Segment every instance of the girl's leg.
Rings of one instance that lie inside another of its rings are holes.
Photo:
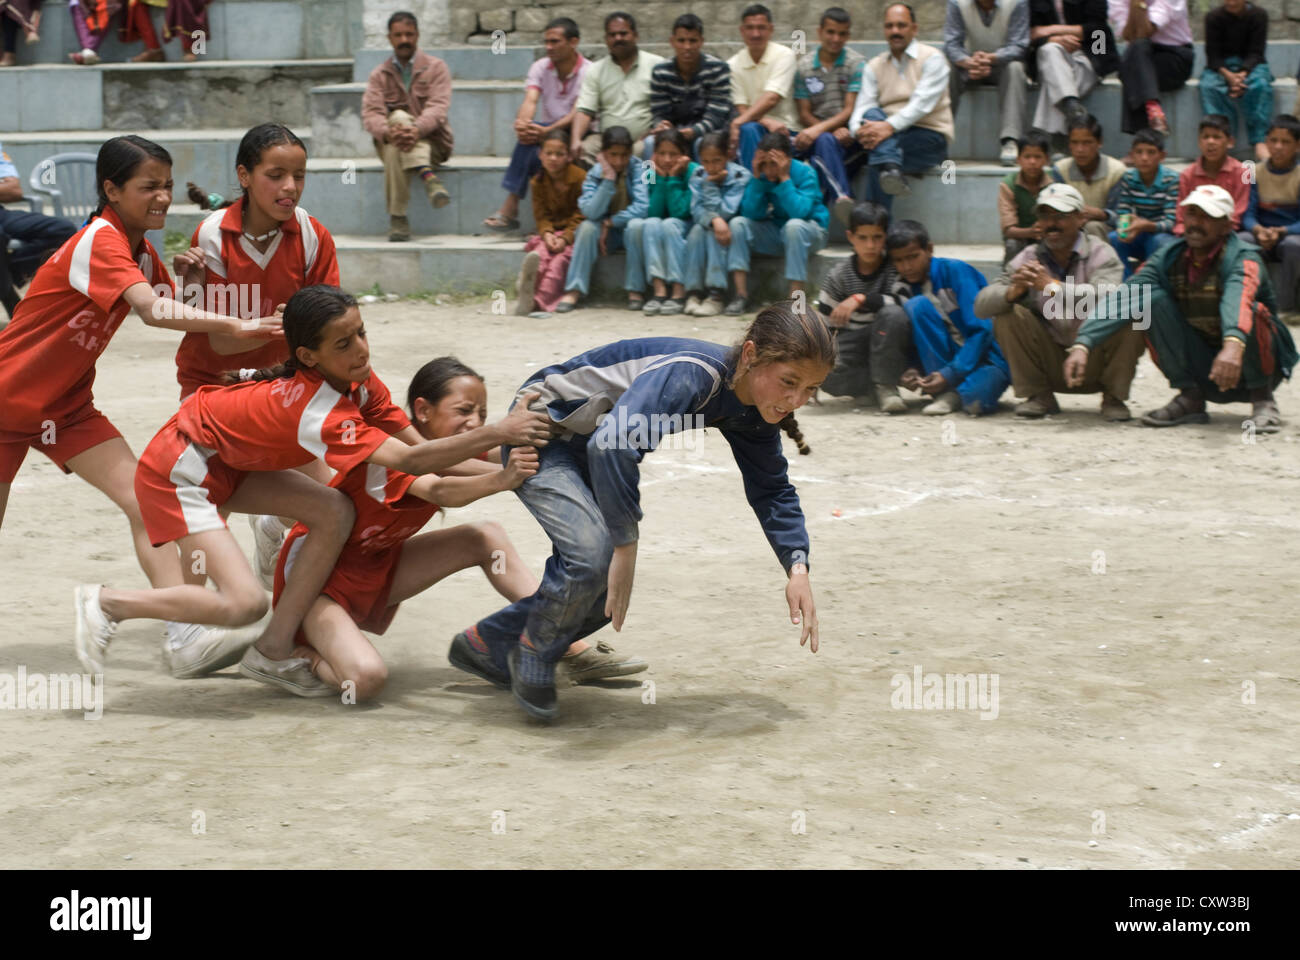
[[[342,690],[344,681],[352,681],[357,701],[373,698],[386,684],[388,672],[382,657],[343,608],[329,597],[322,595],[316,599],[303,622],[303,630],[315,650],[299,650],[310,654],[313,670],[320,679],[336,689]]]
[[[177,546],[184,556],[199,558],[217,589],[213,592],[203,587],[180,583],[150,590],[126,590],[102,588],[99,595],[99,604],[105,615],[115,621],[141,618],[227,626],[240,626],[255,622],[265,614],[268,605],[265,593],[255,579],[237,542],[227,528],[185,536],[174,545],[167,544],[162,547],[174,556]]]
[[[480,567],[498,592],[512,603],[535,592],[540,583],[519,555],[500,524],[491,521],[465,524],[417,535],[404,544],[390,593],[390,602],[396,604],[416,595],[452,573],[474,566]]]
[[[233,512],[280,515],[291,514],[306,526],[309,532],[295,560],[293,569],[265,631],[256,644],[258,650],[269,659],[282,660],[290,657],[295,644],[294,639],[305,615],[321,592],[351,529],[356,511],[345,495],[292,471],[249,474],[225,506]]]
[[[2,528],[10,489],[12,484],[8,483],[0,483],[0,526]]]
[[[184,583],[180,559],[172,543],[153,548],[144,526],[134,488],[134,480],[137,461],[125,440],[119,437],[99,444],[68,460],[67,467],[107,495],[127,515],[137,557],[152,586],[156,588],[172,587]],[[186,620],[184,616],[169,619]]]

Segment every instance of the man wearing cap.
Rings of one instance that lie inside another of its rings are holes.
[[[1015,395],[1027,398],[1014,409],[1018,417],[1037,418],[1060,412],[1054,392],[1102,394],[1101,413],[1105,420],[1115,422],[1132,419],[1125,402],[1145,343],[1141,332],[1130,325],[1118,329],[1089,354],[1081,383],[1067,384],[1064,372],[1066,353],[1097,301],[1122,282],[1123,267],[1111,244],[1083,231],[1085,200],[1076,188],[1060,182],[1043,187],[1036,199],[1037,224],[1043,239],[1019,253],[1008,263],[1000,277],[976,295],[975,313],[992,317],[996,337],[1008,361]]]
[[[1155,251],[1112,298],[1100,303],[1081,328],[1065,362],[1064,375],[1069,386],[1082,383],[1092,351],[1135,318],[1143,325],[1156,363],[1178,393],[1168,404],[1141,417],[1144,425],[1160,427],[1209,422],[1205,403],[1251,402],[1255,432],[1278,432],[1282,422],[1272,391],[1290,374],[1298,356],[1289,329],[1277,321],[1275,293],[1257,248],[1242,241],[1232,229],[1233,197],[1220,186],[1202,185],[1181,202],[1186,228],[1183,237]]]

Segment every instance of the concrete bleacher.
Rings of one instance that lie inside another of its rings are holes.
[[[44,156],[63,151],[95,152],[105,138],[130,131],[155,139],[173,153],[178,190],[166,233],[189,235],[202,215],[182,194],[186,180],[228,196],[237,192],[233,158],[244,129],[266,119],[284,122],[304,139],[310,155],[303,205],[335,233],[345,285],[399,292],[510,289],[522,254],[523,236],[533,227],[530,203],[522,204],[520,236],[482,236],[481,220],[501,202],[500,181],[514,143],[512,125],[522,94],[522,77],[541,49],[513,45],[496,52],[484,43],[426,48],[446,60],[455,78],[450,118],[456,152],[441,174],[454,203],[434,212],[414,183],[410,216],[415,240],[405,244],[388,244],[381,164],[359,122],[365,77],[392,51],[361,48],[359,17],[348,18],[363,0],[330,0],[316,5],[258,0],[227,0],[211,7],[212,35],[207,55],[195,64],[177,63],[179,43],[164,44],[170,62],[143,64],[112,62],[89,68],[61,64],[64,52],[75,47],[68,15],[48,5],[39,46],[18,49],[21,66],[0,71],[0,139],[25,176]],[[1009,170],[997,164],[998,102],[995,88],[968,91],[957,116],[950,177],[937,169],[911,181],[912,195],[895,201],[895,217],[920,219],[931,227],[941,254],[965,259],[991,277],[998,272],[1002,252],[996,207],[997,183]],[[1196,155],[1201,46],[1192,82],[1163,100],[1173,131],[1167,152],[1175,165]],[[1107,153],[1123,155],[1129,137],[1120,133],[1120,85],[1113,77],[1100,85],[1085,101],[1105,127]],[[1295,99],[1300,42],[1282,41],[1269,44],[1277,112],[1289,111]],[[593,283],[598,297],[621,291],[622,256],[602,261]],[[141,48],[122,46],[112,30],[102,49],[106,60],[121,61]],[[848,248],[835,243],[814,259],[813,282]],[[781,293],[780,268],[762,270],[762,293]],[[886,49],[883,42],[857,42],[851,45],[867,57]],[[725,58],[740,48],[737,43],[709,43],[710,51]],[[585,55],[603,57],[603,44],[583,44]],[[665,44],[646,44],[643,48],[670,56]]]

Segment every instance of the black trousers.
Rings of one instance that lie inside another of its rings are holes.
[[[77,226],[66,219],[0,208],[0,303],[11,316],[19,300],[14,286],[25,283],[54,251],[76,232]],[[22,240],[22,246],[11,254],[7,252],[10,239]]]
[[[897,386],[912,354],[911,323],[903,308],[887,303],[868,325],[838,329],[835,335],[837,343],[837,361],[831,373],[823,382],[822,389],[831,396],[872,396],[872,385]]]
[[[1145,105],[1149,100],[1159,100],[1159,93],[1181,89],[1190,77],[1194,64],[1195,54],[1193,45],[1171,46],[1154,43],[1148,38],[1129,42],[1123,55],[1118,72],[1123,90],[1122,131],[1131,134],[1148,126]]]

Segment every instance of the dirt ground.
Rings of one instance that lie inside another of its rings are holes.
[[[294,698],[227,672],[182,682],[161,671],[157,623],[127,622],[112,646],[102,719],[71,711],[0,710],[0,867],[950,867],[1053,868],[1284,867],[1300,862],[1300,767],[1294,747],[1300,707],[1295,599],[1300,575],[1300,390],[1280,390],[1284,432],[1243,443],[1247,407],[1215,408],[1211,425],[1163,431],[1100,422],[1094,397],[1061,397],[1064,414],[1030,424],[1011,417],[888,418],[840,399],[799,414],[813,454],[791,462],[809,525],[822,652],[802,650],[783,604],[784,577],[747,504],[726,443],[715,431],[696,436],[694,449],[656,452],[644,463],[642,537],[629,621],[614,643],[651,661],[641,678],[561,690],[561,718],[549,728],[528,720],[506,695],[449,667],[445,654],[452,634],[499,604],[480,572],[466,571],[406,604],[378,645],[392,668],[388,690],[371,706]],[[80,581],[144,586],[119,513],[96,491],[33,453],[17,479],[0,539],[0,673],[74,672],[71,589]],[[486,301],[458,307],[410,301],[364,307],[376,369],[398,396],[421,362],[452,352],[485,374],[495,417],[528,372],[608,340],[651,332],[732,342],[743,328],[732,319],[637,318],[618,310],[586,310],[561,323],[493,316]],[[101,361],[95,399],[139,452],[175,409],[174,336],[128,321]],[[997,682],[996,710],[897,708],[915,673],[982,674]],[[538,571],[549,549],[541,530],[511,494],[451,512],[447,522],[499,519]],[[1133,393],[1137,413],[1164,402],[1168,386],[1145,357]]]

